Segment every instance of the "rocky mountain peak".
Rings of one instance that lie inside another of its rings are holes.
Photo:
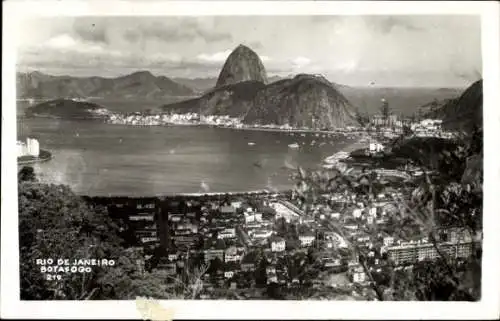
[[[241,44],[234,49],[228,57],[219,75],[216,85],[216,87],[220,87],[246,81],[258,81],[267,84],[267,76],[265,68],[258,54],[248,47]]]

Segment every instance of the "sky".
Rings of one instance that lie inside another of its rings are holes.
[[[481,55],[481,28],[479,16],[460,16],[446,15],[410,16],[395,15],[391,16],[207,16],[189,17],[183,16],[147,17],[60,17],[38,18],[23,22],[18,30],[17,57],[17,67],[19,71],[39,71],[55,75],[114,77],[146,69],[156,75],[193,78],[216,77],[230,52],[240,44],[247,45],[260,56],[269,75],[287,76],[302,73],[322,74],[332,81],[346,85],[361,86],[429,86],[444,87],[467,86],[481,77],[482,66]]]

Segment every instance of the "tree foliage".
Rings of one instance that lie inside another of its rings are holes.
[[[482,179],[475,180],[475,185],[461,182],[467,165],[467,159],[476,154],[482,158],[482,135],[479,129],[471,135],[457,140],[456,148],[452,150],[436,150],[434,154],[421,157],[436,157],[441,165],[437,169],[443,169],[436,175],[430,175],[432,160],[427,160],[419,164],[424,171],[422,178],[406,197],[394,197],[393,202],[396,210],[389,217],[387,226],[390,230],[381,230],[372,225],[364,224],[360,229],[368,235],[373,243],[379,242],[379,233],[396,237],[403,240],[409,240],[416,235],[427,236],[438,252],[439,260],[418,265],[412,270],[400,270],[393,267],[384,270],[383,274],[372,273],[365,261],[367,250],[354,238],[350,236],[343,223],[330,222],[326,223],[327,227],[341,236],[346,240],[353,257],[358,257],[378,300],[478,300],[480,296],[480,271],[481,263],[479,249],[473,247],[473,255],[464,265],[460,265],[438,249],[438,227],[443,226],[460,227],[468,231],[474,237],[476,232],[482,228]],[[375,175],[365,170],[360,174],[352,171],[338,169],[318,171],[309,171],[299,168],[295,176],[296,182],[294,196],[305,211],[313,205],[317,204],[322,195],[336,193],[347,195],[355,195],[367,205],[375,200],[378,193],[396,191],[390,184],[385,183]],[[348,201],[339,211],[344,213],[349,207]]]
[[[34,170],[33,167],[29,166],[23,166],[23,168],[19,171],[18,176],[18,180],[19,182],[30,181],[35,181],[36,179],[36,175]]]
[[[166,272],[157,270],[146,272],[144,268],[144,256],[140,249],[126,247],[119,235],[118,227],[109,217],[105,209],[101,207],[90,208],[80,197],[74,194],[68,186],[41,184],[32,179],[21,179],[18,186],[19,212],[20,283],[21,300],[77,300],[100,299],[134,299],[139,296],[161,299],[194,297],[200,291],[200,271],[187,271],[185,282],[176,281],[177,286],[172,289],[167,288],[168,278]],[[50,258],[57,262],[57,259],[67,259],[71,262],[76,259],[100,259],[115,260],[115,266],[92,266],[91,273],[58,273],[62,279],[48,280],[47,275],[41,272],[41,266],[36,264],[36,260]],[[25,177],[22,171],[20,178]]]

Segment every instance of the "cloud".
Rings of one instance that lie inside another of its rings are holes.
[[[214,53],[215,54],[204,54],[204,53],[197,56],[197,60],[198,59],[205,62],[211,63],[215,62],[219,63],[220,62],[224,62],[231,53],[231,50],[226,50],[226,51]]]
[[[348,72],[352,72],[356,70],[358,66],[358,61],[357,61],[353,59],[347,61],[338,63],[336,64],[334,69],[341,71]]]
[[[252,41],[248,43],[248,47],[254,50],[259,50],[264,48],[263,44],[259,41]]]
[[[195,20],[188,18],[183,19],[170,19],[168,24],[157,21],[152,23],[146,23],[139,26],[135,29],[129,29],[124,32],[124,37],[129,41],[134,43],[140,40],[156,39],[166,42],[177,42],[192,41],[200,39],[206,42],[232,41],[232,37],[230,33],[215,30],[211,28],[205,28],[202,26]]]
[[[49,39],[45,44],[47,47],[55,49],[66,49],[76,47],[77,43],[70,35],[66,34],[63,34]]]
[[[391,33],[394,29],[399,28],[408,31],[421,31],[425,29],[412,22],[411,17],[407,16],[368,16],[363,18],[367,26],[372,29],[383,34],[387,34]]]
[[[105,49],[102,45],[94,43],[83,41],[79,39],[76,39],[68,34],[62,34],[51,38],[46,41],[23,49],[26,54],[45,56],[53,52],[53,56],[51,58],[59,56],[57,53],[67,53],[69,52],[85,54],[98,55],[106,52],[115,56],[120,54],[120,52],[115,50]]]
[[[204,53],[200,54],[196,57],[199,61],[209,63],[209,64],[216,63],[218,64],[223,63],[227,60],[228,56],[231,54],[232,50],[226,50],[221,52],[217,52],[213,54],[208,54]],[[259,59],[260,58],[262,62],[267,62],[272,60],[272,58],[268,56],[263,55],[259,55]]]
[[[298,68],[301,68],[306,66],[310,64],[311,62],[311,60],[310,59],[305,57],[300,56],[295,58],[291,61],[294,66]]]
[[[222,57],[222,53],[209,55],[205,58],[212,59],[212,61],[200,59],[200,57],[184,57],[175,53],[157,53],[126,52],[107,49],[91,43],[77,42],[73,45],[62,48],[62,44],[71,43],[62,38],[53,42],[59,45],[50,47],[45,44],[26,49],[18,56],[18,64],[22,69],[37,70],[42,70],[46,72],[57,71],[57,74],[70,74],[76,76],[102,76],[109,71],[109,76],[113,76],[130,73],[139,70],[148,70],[159,75],[174,76],[185,76],[189,77],[193,75],[211,76],[219,72],[223,61],[219,61]]]
[[[318,73],[335,75],[337,82],[349,81],[367,83],[373,78],[379,82],[399,83],[411,78],[426,84],[472,78],[474,69],[481,70],[481,55],[480,18],[475,16],[395,16],[258,16],[156,17],[75,17],[34,19],[29,23],[24,24],[19,43],[19,64],[28,67],[60,70],[67,67],[67,74],[84,72],[95,75],[114,70],[114,74],[122,74],[128,70],[147,69],[168,76],[204,77],[217,75],[230,51],[240,44],[245,44],[258,53],[269,74]],[[444,75],[436,78],[436,72]]]

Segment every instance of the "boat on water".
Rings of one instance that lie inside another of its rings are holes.
[[[261,161],[256,161],[258,162],[254,162],[253,165],[254,167],[261,168],[263,167],[263,165]]]
[[[253,142],[248,142],[248,145],[251,146],[255,145],[255,143]]]
[[[299,144],[297,143],[292,143],[294,144],[289,144],[288,147],[294,149],[295,149],[299,148]]]

